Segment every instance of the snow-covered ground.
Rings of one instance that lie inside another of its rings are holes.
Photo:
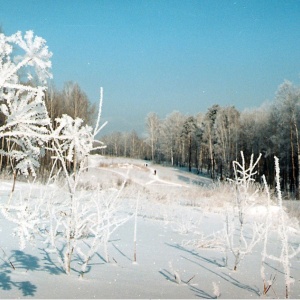
[[[207,246],[203,248],[196,247],[199,237],[206,236],[224,229],[224,213],[233,194],[228,186],[214,186],[208,178],[188,173],[179,169],[150,164],[145,161],[116,158],[104,158],[96,155],[89,160],[89,169],[81,179],[80,185],[88,190],[99,186],[103,189],[120,187],[125,177],[127,182],[121,196],[122,200],[121,204],[123,211],[134,212],[137,197],[139,199],[137,225],[137,261],[133,262],[134,252],[134,217],[114,232],[109,241],[108,251],[110,263],[106,263],[102,249],[91,259],[84,277],[80,277],[80,259],[75,255],[71,267],[71,275],[66,275],[54,257],[45,251],[45,246],[40,240],[34,245],[28,244],[24,250],[19,250],[19,240],[12,236],[14,226],[1,215],[0,220],[1,237],[0,250],[0,298],[168,298],[252,298],[285,298],[285,289],[283,271],[279,263],[267,260],[266,267],[267,277],[276,276],[276,280],[266,296],[262,296],[263,284],[260,274],[262,243],[258,244],[254,250],[244,258],[238,266],[237,271],[233,271],[233,256],[229,252],[227,267],[224,263],[225,254],[217,247]],[[291,275],[295,282],[291,287],[290,298],[300,298],[300,254],[291,259]],[[295,218],[288,225],[288,235],[294,246],[300,243],[299,228]],[[0,179],[0,200],[2,204],[7,201],[12,182]],[[265,207],[260,204],[251,208],[249,221],[265,218]],[[28,184],[17,182],[15,194],[24,193],[28,188]],[[275,236],[269,239],[275,254],[281,244]],[[37,195],[44,186],[36,183],[33,192]],[[276,218],[276,207],[273,214]]]

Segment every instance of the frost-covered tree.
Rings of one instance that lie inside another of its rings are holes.
[[[182,133],[181,131],[182,142],[185,146],[188,160],[188,166],[189,172],[191,172],[192,166],[192,157],[193,151],[197,146],[197,142],[196,135],[198,127],[195,118],[191,116],[187,118],[183,124]]]
[[[243,111],[240,115],[239,146],[243,151],[245,157],[250,157],[251,153],[257,156],[262,152],[262,157],[259,163],[258,168],[258,174],[264,174],[266,178],[270,178],[271,169],[273,165],[273,161],[270,140],[271,132],[271,128],[268,121],[270,118],[270,104],[266,104],[256,109],[247,110]],[[265,130],[260,130],[263,128]]]
[[[290,191],[297,194],[298,199],[299,197],[299,192],[298,194],[300,177],[299,175],[300,171],[300,153],[299,134],[298,129],[300,125],[299,119],[300,115],[300,89],[288,81],[284,81],[278,88],[273,108],[274,114],[277,114],[280,126],[280,131],[277,136],[277,141],[280,148],[275,151],[276,155],[280,156],[282,161],[285,159],[289,168],[282,165],[282,169],[286,171],[289,178],[290,187]],[[276,138],[274,135],[272,139]]]
[[[208,170],[209,170],[213,179],[215,178],[215,145],[216,141],[215,132],[215,122],[220,106],[218,105],[213,105],[213,106],[209,108],[207,113],[206,113],[202,124],[203,134],[203,140],[202,145],[207,149],[209,158],[208,166]]]
[[[180,160],[181,138],[181,134],[184,121],[185,117],[178,111],[175,111],[170,114],[166,116],[166,118],[162,121],[160,134],[161,142],[161,149],[163,154],[166,159],[170,160],[172,165],[177,164]]]
[[[38,159],[39,155],[43,153],[43,146],[49,137],[47,127],[50,122],[44,102],[45,81],[52,76],[49,72],[51,65],[50,59],[52,55],[48,50],[45,40],[40,37],[34,35],[33,31],[27,31],[24,36],[19,32],[8,37],[0,33],[0,111],[4,117],[4,121],[0,127],[0,139],[10,145],[9,149],[2,147],[0,155],[9,157],[16,177],[18,171],[26,175],[30,174],[35,175],[35,170],[39,165]],[[27,74],[27,79],[37,78],[40,85],[33,87],[22,83],[22,78],[17,74]]]
[[[110,136],[109,144],[112,150],[112,152],[111,154],[115,156],[120,156],[123,142],[127,142],[123,140],[122,141],[122,136],[120,132],[113,132]]]
[[[153,112],[152,112],[148,114],[146,120],[146,125],[148,136],[147,141],[151,148],[151,160],[154,161],[155,159],[155,155],[158,145],[159,136],[160,124],[161,122],[157,114]]]
[[[129,132],[112,132],[103,136],[101,139],[106,146],[101,152],[102,155],[117,156],[121,156],[135,158],[139,158],[143,159],[146,157],[151,157],[151,149],[137,133],[134,129],[133,131]]]
[[[95,113],[96,109],[95,105],[91,104],[88,99],[87,95],[83,92],[78,83],[75,83],[70,81],[65,83],[61,94],[62,98],[62,102],[63,110],[64,114],[67,114],[75,119],[79,118],[83,119],[86,124],[92,125],[93,118]]]
[[[240,115],[238,111],[233,107],[225,107],[219,109],[215,122],[216,141],[217,139],[216,147],[216,151],[219,157],[220,161],[220,173],[221,179],[225,174],[225,178],[230,176],[233,174],[230,174],[232,169],[231,166],[233,161],[237,159],[238,153],[239,124],[239,119]]]

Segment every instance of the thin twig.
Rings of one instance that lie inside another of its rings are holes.
[[[186,284],[190,284],[188,283],[197,275],[193,275],[190,279],[186,281]]]

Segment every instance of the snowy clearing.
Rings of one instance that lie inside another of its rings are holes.
[[[265,266],[267,276],[276,279],[266,296],[262,296],[263,284],[260,274],[262,245],[261,241],[241,262],[237,271],[233,271],[233,254],[228,252],[228,265],[225,267],[225,253],[220,249],[218,233],[224,228],[224,213],[228,206],[228,201],[232,194],[227,186],[217,188],[212,185],[210,180],[178,169],[153,165],[148,162],[137,160],[91,156],[89,163],[89,168],[82,178],[80,183],[87,191],[99,187],[103,189],[119,188],[127,176],[127,183],[121,195],[122,211],[133,214],[137,198],[139,198],[137,225],[137,262],[133,262],[134,252],[134,217],[113,233],[109,240],[108,248],[109,264],[105,260],[102,247],[89,263],[85,275],[81,277],[81,258],[75,254],[71,267],[71,274],[67,276],[59,264],[55,255],[47,250],[47,246],[40,241],[36,241],[36,245],[27,244],[24,250],[19,250],[19,242],[16,237],[12,237],[14,225],[1,216],[0,224],[1,234],[0,256],[1,260],[0,283],[0,298],[182,298],[285,298],[285,285],[283,273],[279,263],[267,259]],[[291,276],[295,281],[291,288],[290,298],[300,298],[300,254],[291,259]],[[262,204],[249,208],[247,224],[265,218],[267,212]],[[287,233],[294,246],[300,243],[299,228],[296,219],[290,219]],[[8,200],[12,182],[0,179],[0,194],[1,204],[5,204]],[[29,190],[29,184],[17,182],[15,194],[26,194]],[[30,199],[38,199],[45,186],[35,183],[31,192],[35,196]],[[275,235],[268,239],[275,253],[280,252],[278,239]],[[277,218],[277,206],[272,208],[273,219]],[[202,248],[198,247],[198,241],[202,242]],[[203,238],[211,236],[216,240]]]

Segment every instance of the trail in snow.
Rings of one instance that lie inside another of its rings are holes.
[[[150,167],[148,168],[152,171],[151,172],[149,175],[150,179],[151,178],[153,179],[149,181],[144,185],[155,185],[153,184],[161,185],[161,184],[173,186],[185,187],[189,187],[186,185],[179,184],[169,181],[160,179],[160,178],[156,170],[156,169]]]
[[[99,165],[99,159],[97,164],[97,160],[93,160],[91,164],[94,169],[101,170],[111,172],[121,177],[129,179],[138,184],[144,186],[152,185],[165,186],[183,187],[188,188],[192,185],[197,185],[204,186],[208,185],[212,182],[211,179],[191,173],[187,172],[183,170],[171,167],[165,167],[160,165],[156,165],[153,167],[151,162],[139,160],[123,158],[116,158],[100,158],[104,166]],[[161,173],[164,176],[160,176]],[[129,169],[129,173],[127,172]]]

